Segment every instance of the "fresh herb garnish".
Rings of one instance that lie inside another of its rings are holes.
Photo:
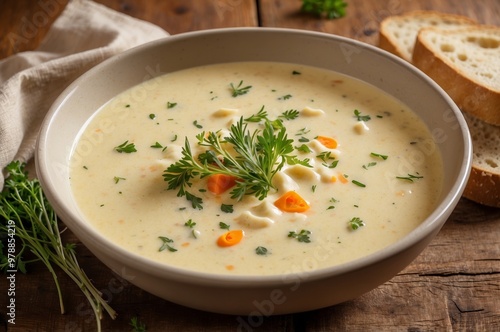
[[[114,148],[117,152],[122,153],[130,153],[137,152],[136,148],[134,143],[128,143],[128,140],[123,143],[119,145]]]
[[[334,155],[333,157],[331,151],[324,151],[317,155],[316,158],[318,158],[323,161],[322,165],[328,168],[333,168],[337,167],[339,160],[335,160],[335,159]],[[328,161],[331,161],[330,160],[334,160],[329,164],[328,165]]]
[[[219,222],[219,225],[220,229],[224,229],[229,230],[230,228],[231,227],[227,224],[223,222]]]
[[[221,204],[221,207],[220,208],[222,212],[228,213],[232,213],[234,212],[233,205],[225,204]]]
[[[279,117],[280,118],[282,118],[286,120],[291,120],[296,119],[299,115],[299,111],[297,110],[291,109],[283,112]]]
[[[100,292],[92,283],[79,264],[75,252],[76,244],[62,242],[58,218],[43,192],[38,179],[30,179],[25,169],[25,164],[18,161],[13,161],[5,168],[8,174],[3,190],[0,194],[0,234],[4,235],[11,234],[9,227],[15,226],[15,234],[17,253],[6,255],[0,241],[0,269],[5,270],[12,270],[16,269],[26,273],[26,264],[40,260],[50,272],[54,280],[60,304],[61,313],[65,314],[62,292],[58,281],[60,277],[56,273],[56,266],[66,273],[78,286],[90,303],[96,319],[97,331],[101,330],[101,320],[104,309],[114,320],[116,313],[102,297]],[[24,261],[24,255],[28,253],[32,254],[37,258],[30,261]]]
[[[303,128],[302,128],[294,135],[297,136],[302,136],[310,132],[310,129],[309,129],[305,127]]]
[[[162,241],[162,245],[159,249],[160,252],[165,250],[166,249],[171,252],[175,252],[178,250],[171,246],[171,245],[174,241],[171,239],[167,237],[161,236],[157,237]]]
[[[423,176],[420,176],[418,172],[417,171],[417,175],[409,174],[406,176],[398,176],[395,178],[399,179],[406,180],[410,182],[414,182],[415,180],[423,178]]]
[[[116,176],[114,178],[115,185],[116,184],[121,180],[126,180],[125,178]]]
[[[153,120],[154,118],[155,120],[156,116],[154,113],[150,113],[152,114],[149,114],[149,118]]]
[[[174,108],[177,104],[177,102],[167,102],[167,109],[169,109]]]
[[[154,148],[163,148],[163,147],[159,142],[155,142],[155,144],[153,144],[149,147]]]
[[[327,210],[334,209],[335,207],[333,204],[339,202],[338,201],[338,200],[332,197],[329,201],[330,203],[334,203],[332,204],[333,205],[328,206]]]
[[[293,238],[297,239],[298,242],[311,243],[309,235],[312,233],[310,231],[303,229],[298,233],[297,233],[294,231],[290,231],[288,235],[289,238]]]
[[[301,72],[294,70],[292,71],[292,75],[301,75]]]
[[[286,95],[285,95],[281,97],[278,98],[278,100],[287,100],[293,97],[291,96],[293,95],[288,94]]]
[[[267,255],[268,251],[267,248],[260,246],[258,246],[255,250],[257,255]]]
[[[193,228],[196,224],[196,222],[193,222],[192,219],[188,219],[190,220],[186,221],[184,225],[190,228]]]
[[[253,122],[257,123],[267,119],[268,113],[264,110],[264,106],[262,106],[260,110],[259,110],[257,114],[254,114],[249,117],[244,119],[245,122]]]
[[[367,186],[365,184],[360,182],[356,180],[352,180],[352,183],[358,186],[363,188]]]
[[[243,95],[249,92],[249,90],[253,87],[251,86],[246,86],[242,87],[243,83],[243,80],[241,80],[237,86],[233,86],[235,85],[232,83],[230,83],[230,88],[232,97],[235,97]]]
[[[304,143],[311,141],[309,139],[305,137],[302,137],[298,139],[299,142]]]
[[[370,156],[381,158],[381,159],[386,160],[388,159],[388,156],[386,155],[384,155],[372,152],[371,154],[370,152]]]
[[[376,165],[378,163],[374,162],[369,162],[369,163],[362,166],[364,169],[369,169],[367,168],[372,167]]]
[[[308,153],[312,152],[312,151],[308,145],[304,144],[303,144],[299,146],[294,147],[296,148],[295,149],[301,152]]]
[[[346,12],[347,3],[342,0],[303,0],[301,10],[302,12],[314,15],[318,17],[324,16],[329,19],[339,18],[345,16]]]
[[[224,174],[236,177],[238,180],[230,193],[232,199],[241,200],[244,195],[253,195],[261,200],[267,197],[269,191],[274,188],[271,178],[287,163],[307,163],[307,160],[301,161],[291,154],[294,150],[292,139],[288,139],[285,127],[276,132],[270,122],[266,120],[263,130],[258,129],[252,132],[247,129],[247,125],[241,117],[238,123],[231,125],[229,136],[221,139],[217,132],[203,133],[197,136],[199,145],[208,149],[196,158],[193,156],[189,140],[185,138],[185,144],[182,150],[182,158],[167,168],[164,172],[163,176],[168,185],[169,190],[179,188],[177,196],[181,197],[186,195],[187,199],[192,201],[195,197],[198,203],[192,206],[201,209],[202,200],[194,195],[188,196],[189,192],[187,190],[192,184],[192,180],[197,177],[202,178],[214,174]]]
[[[359,217],[353,217],[348,223],[350,227],[352,230],[356,230],[361,227],[366,225],[365,224]]]
[[[204,127],[198,123],[198,120],[194,120],[193,123],[193,124],[196,128],[201,129]]]
[[[354,115],[357,119],[358,121],[362,121],[366,122],[370,120],[372,118],[368,115],[362,115],[360,111],[356,109],[355,111],[354,109]]]

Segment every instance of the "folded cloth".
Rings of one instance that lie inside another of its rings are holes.
[[[60,93],[74,80],[92,67],[109,57],[130,48],[146,42],[168,36],[168,33],[153,24],[130,17],[88,0],[72,0],[53,24],[39,48],[34,51],[19,53],[0,61],[0,170],[3,170],[12,160],[28,161],[33,157],[37,136],[43,119],[51,105]],[[4,174],[0,171],[0,190],[4,187]]]

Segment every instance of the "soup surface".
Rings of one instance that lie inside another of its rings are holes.
[[[418,226],[434,208],[441,189],[442,165],[439,152],[427,128],[408,107],[374,87],[334,72],[300,65],[263,62],[243,62],[199,67],[166,74],[129,89],[103,106],[87,124],[74,148],[71,163],[71,182],[75,197],[83,213],[98,231],[121,247],[153,260],[182,268],[214,273],[249,275],[266,275],[296,272],[332,266],[368,255],[397,241]]]

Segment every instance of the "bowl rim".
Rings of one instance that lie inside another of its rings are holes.
[[[237,287],[250,284],[255,286],[283,284],[283,274],[261,275],[227,275],[191,270],[161,263],[124,249],[103,236],[93,227],[71,211],[66,211],[60,206],[62,199],[49,179],[50,168],[47,153],[46,139],[50,132],[52,122],[79,84],[95,75],[100,69],[138,54],[150,51],[161,45],[208,34],[259,33],[279,33],[306,36],[333,40],[335,42],[349,44],[384,56],[399,66],[403,66],[424,81],[440,94],[450,107],[462,133],[464,158],[459,168],[458,176],[450,191],[442,199],[430,215],[402,239],[369,255],[337,265],[309,271],[301,271],[305,282],[331,277],[360,269],[372,264],[386,259],[413,246],[427,237],[433,232],[439,231],[460,198],[465,188],[472,164],[472,144],[470,134],[464,118],[459,109],[447,94],[431,79],[417,68],[396,56],[377,47],[357,40],[329,33],[289,28],[235,27],[193,31],[172,35],[140,45],[106,59],[83,74],[74,81],[63,91],[50,108],[42,124],[35,151],[35,162],[37,175],[49,201],[54,202],[53,207],[57,214],[61,214],[61,218],[74,233],[85,232],[93,238],[96,245],[106,253],[114,252],[120,264],[131,265],[138,269],[147,270],[149,274],[182,280],[196,280],[198,284],[215,285],[223,285],[227,287]]]

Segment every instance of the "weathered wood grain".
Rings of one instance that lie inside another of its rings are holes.
[[[484,207],[463,198],[441,231],[428,247],[413,263],[387,283],[355,300],[332,307],[305,313],[261,318],[218,315],[189,309],[160,299],[137,288],[105,267],[81,244],[77,250],[82,267],[120,315],[114,321],[105,316],[102,321],[104,331],[130,331],[130,318],[137,316],[147,325],[148,331],[342,331],[500,331],[500,210]],[[337,20],[320,20],[299,12],[301,2],[293,0],[174,0],[166,1],[112,0],[98,0],[106,6],[160,26],[172,34],[195,30],[235,26],[262,26],[306,29],[338,34],[376,44],[378,39],[378,25],[386,16],[418,9],[430,9],[470,16],[482,23],[500,25],[500,0],[391,0],[385,1],[363,0],[348,0],[347,16]],[[62,273],[58,273],[65,298],[67,313],[61,316],[58,301],[52,278],[41,264],[34,264],[27,275],[17,274],[16,288],[17,317],[15,326],[0,323],[0,331],[46,331],[95,331],[95,322],[85,298],[73,283]],[[54,20],[64,8],[67,0],[1,0],[0,5],[0,59],[15,53],[36,48]],[[0,295],[0,321],[6,319],[4,295]],[[3,279],[0,283],[0,294],[6,294],[6,284]],[[69,241],[79,241],[68,231],[64,237]]]

